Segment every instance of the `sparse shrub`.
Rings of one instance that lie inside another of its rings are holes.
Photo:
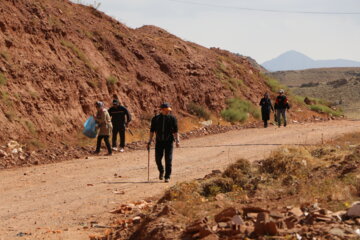
[[[32,91],[30,90],[29,92],[30,96],[34,98],[37,98],[41,95],[36,91]]]
[[[315,87],[320,85],[320,83],[316,82],[318,83],[312,82],[308,82],[310,83],[304,83],[300,85],[300,88],[311,87]]]
[[[243,85],[243,81],[239,79],[235,78],[226,78],[228,79],[221,78],[223,79],[222,81],[228,89],[229,89],[233,92],[236,92],[239,87]]]
[[[270,88],[272,92],[277,92],[281,89],[283,89],[287,91],[289,89],[286,86],[281,84],[277,79],[271,78],[263,74],[262,76],[265,78],[265,82]]]
[[[227,102],[228,108],[222,111],[221,114],[224,119],[230,122],[245,122],[248,116],[248,112],[250,114],[257,119],[261,118],[260,117],[260,113],[259,109],[254,106],[251,102],[244,100],[243,100],[236,98],[231,98],[233,99],[228,99]]]
[[[7,61],[10,59],[10,58],[7,52],[0,52],[0,56]]]
[[[306,150],[302,148],[284,148],[272,153],[270,157],[262,161],[259,168],[260,172],[270,174],[272,177],[277,178],[281,176],[290,175],[301,175],[305,173],[309,166],[311,157],[310,153]]]
[[[91,88],[96,88],[96,84],[97,85],[95,81],[92,79],[86,81]]]
[[[211,178],[202,183],[202,189],[201,194],[206,197],[216,196],[216,195],[220,193],[224,193],[231,192],[232,191],[234,187],[234,183],[232,179],[230,178],[225,178],[219,177],[221,178]]]
[[[4,91],[0,91],[0,99],[3,103],[4,104],[8,107],[12,108],[13,107],[13,103],[9,96],[8,92]]]
[[[84,62],[86,66],[92,69],[92,67],[89,60],[88,60],[83,52],[73,43],[69,41],[65,40],[61,40],[61,44],[66,47],[72,50],[72,51],[80,60]]]
[[[194,198],[198,198],[199,196],[198,191],[199,193],[199,188],[200,186],[198,182],[194,181],[190,182],[184,182],[173,186],[165,192],[164,196],[163,197],[160,201],[160,202],[177,200],[184,201]]]
[[[311,105],[310,108],[313,112],[314,111],[321,113],[325,113],[329,114],[333,116],[339,116],[343,115],[342,111],[340,110],[337,111],[330,108],[330,107],[323,105],[317,104],[313,104],[315,105]]]
[[[43,143],[36,139],[33,139],[28,142],[30,149],[41,149],[45,148],[45,147],[44,143]]]
[[[3,113],[5,114],[5,116],[9,121],[13,121],[13,120],[17,119],[16,113],[13,111],[7,111]]]
[[[117,77],[112,75],[108,77],[107,76],[106,82],[107,80],[107,83],[111,85],[115,85],[118,81]]]
[[[195,103],[191,102],[187,107],[190,113],[191,113],[197,116],[206,120],[209,120],[210,118],[210,113],[202,106]]]
[[[0,74],[0,85],[6,85],[7,83],[7,79],[1,72]]]
[[[236,184],[242,186],[246,185],[249,182],[251,173],[251,165],[249,161],[244,159],[240,159],[234,163],[227,167],[223,174],[223,177],[227,178],[231,178],[234,182]]]
[[[32,135],[35,135],[36,133],[36,128],[33,122],[28,120],[24,120],[26,121],[24,123],[28,130]]]
[[[293,97],[292,95],[290,101],[296,102],[296,103],[301,105],[305,105],[304,98],[305,100],[305,97],[297,95],[294,95]]]

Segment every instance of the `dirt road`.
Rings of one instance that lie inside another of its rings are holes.
[[[307,144],[316,143],[346,133],[360,131],[360,122],[350,121],[332,121],[327,123],[294,124],[284,128],[271,127],[267,129],[250,129],[203,137],[182,142],[182,148],[176,149],[173,167],[173,174],[170,185],[157,180],[158,175],[152,155],[151,168],[151,183],[147,183],[147,151],[128,152],[108,157],[99,156],[47,165],[0,171],[0,240],[19,239],[88,239],[89,231],[83,228],[92,220],[105,223],[109,216],[108,211],[120,204],[132,200],[139,200],[160,194],[167,188],[178,181],[183,181],[202,177],[215,169],[222,169],[230,163],[241,157],[253,160],[261,159],[282,144]],[[207,145],[242,145],[240,146],[228,146],[189,148],[191,146],[204,146]],[[114,194],[123,190],[125,194]],[[121,178],[113,176],[116,172]]]

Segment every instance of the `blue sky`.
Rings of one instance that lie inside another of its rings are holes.
[[[303,53],[314,59],[336,59],[340,58],[360,61],[360,0],[224,0],[220,1],[210,0],[96,0],[101,4],[99,9],[130,27],[135,28],[145,25],[156,25],[185,40],[191,41],[207,47],[217,47],[252,57],[260,63],[271,59],[288,50],[295,50]],[[293,12],[308,12],[357,13],[355,14],[321,14],[299,13]],[[86,4],[92,4],[95,0],[80,0]],[[277,10],[270,13],[266,10]],[[245,8],[256,10],[242,10]]]

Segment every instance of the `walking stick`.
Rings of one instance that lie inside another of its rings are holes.
[[[150,168],[150,145],[148,148],[148,182],[149,182]]]

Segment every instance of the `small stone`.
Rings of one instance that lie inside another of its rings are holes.
[[[7,157],[8,155],[5,151],[1,150],[0,151],[0,157]]]
[[[236,215],[230,220],[232,221],[234,225],[241,226],[239,225],[244,225],[244,222],[242,218],[240,217],[242,216]]]
[[[285,216],[281,213],[277,211],[271,211],[270,214],[271,217],[276,219],[280,219],[284,217]]]
[[[344,230],[343,230],[339,228],[334,228],[330,230],[329,233],[336,236],[341,237],[345,237],[346,234],[345,234]]]
[[[225,199],[225,195],[226,194],[220,193],[216,195],[215,199],[218,201],[223,201]]]
[[[256,219],[258,214],[259,213],[249,213],[248,212],[247,217],[251,219]]]
[[[298,207],[295,207],[293,208],[288,212],[297,217],[301,217],[303,214],[302,210]]]
[[[348,209],[347,213],[346,214],[347,216],[352,217],[360,217],[360,204],[356,204],[354,205]]]
[[[134,224],[139,224],[141,221],[141,217],[139,216],[135,217],[132,219],[132,220]]]
[[[219,222],[218,225],[219,228],[227,228],[228,227],[228,223],[224,222]]]

